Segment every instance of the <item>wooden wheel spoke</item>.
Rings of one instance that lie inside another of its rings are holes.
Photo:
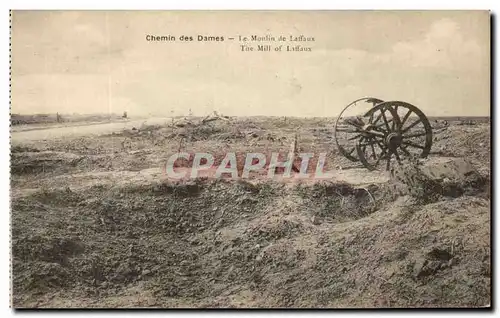
[[[403,141],[402,144],[416,148],[423,149],[425,149],[425,147],[408,141]]]
[[[351,137],[346,140],[352,141],[351,140],[359,139],[357,138],[363,137],[361,135],[358,135]]]
[[[381,112],[377,117],[372,123],[374,125],[381,119],[382,115],[382,110]]]
[[[370,135],[371,138],[383,138],[385,133],[377,130],[373,129],[368,131],[362,131],[365,133],[369,135]]]
[[[387,157],[386,166],[386,170],[389,170],[390,168],[390,163],[392,155],[392,153],[389,149],[389,153]]]
[[[392,124],[392,131],[394,131],[396,127],[395,128],[396,124],[396,121],[393,119],[395,118],[391,118]],[[395,105],[394,108],[394,113],[392,114],[396,114],[397,116],[398,110],[399,105]],[[394,115],[392,116],[394,117]]]
[[[376,143],[378,144],[382,151],[383,149],[384,151],[385,147],[382,142],[377,139],[375,139]]]
[[[363,153],[365,153],[365,157],[367,156],[366,149],[369,145],[372,152],[372,155],[369,157],[374,157],[372,158],[377,159],[377,156],[376,151],[374,145],[378,142],[376,139],[372,139],[367,142],[362,144],[360,142],[360,147]]]
[[[382,151],[380,155],[377,159],[374,165],[377,166],[380,162],[381,160],[385,159],[385,158],[387,155],[387,148],[382,149],[381,147]]]
[[[380,127],[375,126],[371,129],[374,131],[380,132],[381,133],[386,134],[389,132],[385,130]]]
[[[385,114],[385,110],[386,109],[382,110],[382,115],[385,125],[387,129],[387,131],[390,131],[390,127],[386,116]]]
[[[369,139],[364,139],[365,142],[364,145],[368,145],[376,143],[376,139],[374,138],[367,138]]]
[[[373,153],[374,159],[377,159],[377,156],[375,150],[374,143],[371,143],[370,145]]]
[[[391,123],[392,122],[394,126],[394,122],[395,123],[393,118],[391,118],[387,120],[387,123]],[[384,123],[379,124],[374,127],[381,127],[385,125],[386,125],[385,121]]]
[[[385,147],[383,143],[378,140],[376,140],[376,142],[381,151],[381,156],[387,152],[387,147]]]
[[[403,127],[409,117],[412,112],[411,108],[410,110],[408,110],[407,114],[406,114],[401,122],[401,129],[403,129]]]
[[[395,157],[399,164],[400,162],[401,164],[401,159],[397,151],[397,149],[394,149],[393,154],[394,152]]]
[[[380,157],[379,155],[379,157],[376,161],[374,165],[375,166],[377,166],[380,162],[382,158],[383,160],[383,155],[382,153]]]
[[[400,132],[402,133],[400,134],[403,134],[408,131],[408,130],[412,128],[418,124],[422,122],[422,121],[420,118],[414,122],[406,128]]]
[[[427,135],[427,132],[419,132],[421,133],[417,133],[406,135],[402,135],[403,139],[407,138],[411,138],[425,136]]]

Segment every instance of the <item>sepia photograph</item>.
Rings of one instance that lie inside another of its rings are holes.
[[[492,13],[485,10],[438,11],[264,10],[168,10],[10,10],[10,168],[11,302],[13,309],[99,308],[296,309],[490,308],[492,300],[491,207]]]

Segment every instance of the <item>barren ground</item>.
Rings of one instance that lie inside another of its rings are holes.
[[[466,158],[477,173],[454,180],[437,180],[430,191],[426,187],[426,179],[416,178],[411,166],[395,176],[366,170],[340,156],[333,143],[333,119],[297,119],[241,118],[228,121],[218,120],[201,126],[172,128],[163,123],[102,129],[97,125],[70,133],[53,130],[18,132],[12,133],[11,176],[13,302],[15,307],[377,307],[445,307],[485,306],[490,303],[490,124],[461,125],[458,121],[436,134],[430,162],[444,158]],[[327,169],[337,171],[337,178],[315,182],[287,182],[256,179],[241,181],[204,179],[178,182],[167,180],[162,168],[169,156],[177,151],[214,153],[287,151],[296,131],[300,152],[328,152]]]

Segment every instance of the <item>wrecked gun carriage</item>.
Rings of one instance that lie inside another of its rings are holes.
[[[363,166],[370,170],[377,170],[383,168],[385,163],[385,169],[389,170],[393,162],[400,164],[402,160],[416,158],[425,158],[429,155],[433,139],[432,128],[428,119],[420,109],[408,103],[400,101],[385,101],[371,97],[366,97],[354,101],[346,106],[337,118],[334,129],[334,138],[339,151],[346,158],[354,162],[361,162]],[[359,104],[368,104],[369,109],[361,115],[348,116]]]

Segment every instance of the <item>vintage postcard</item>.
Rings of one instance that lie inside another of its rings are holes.
[[[26,11],[11,11],[11,299],[13,308],[355,308],[488,307],[491,302],[491,230],[490,11]]]

